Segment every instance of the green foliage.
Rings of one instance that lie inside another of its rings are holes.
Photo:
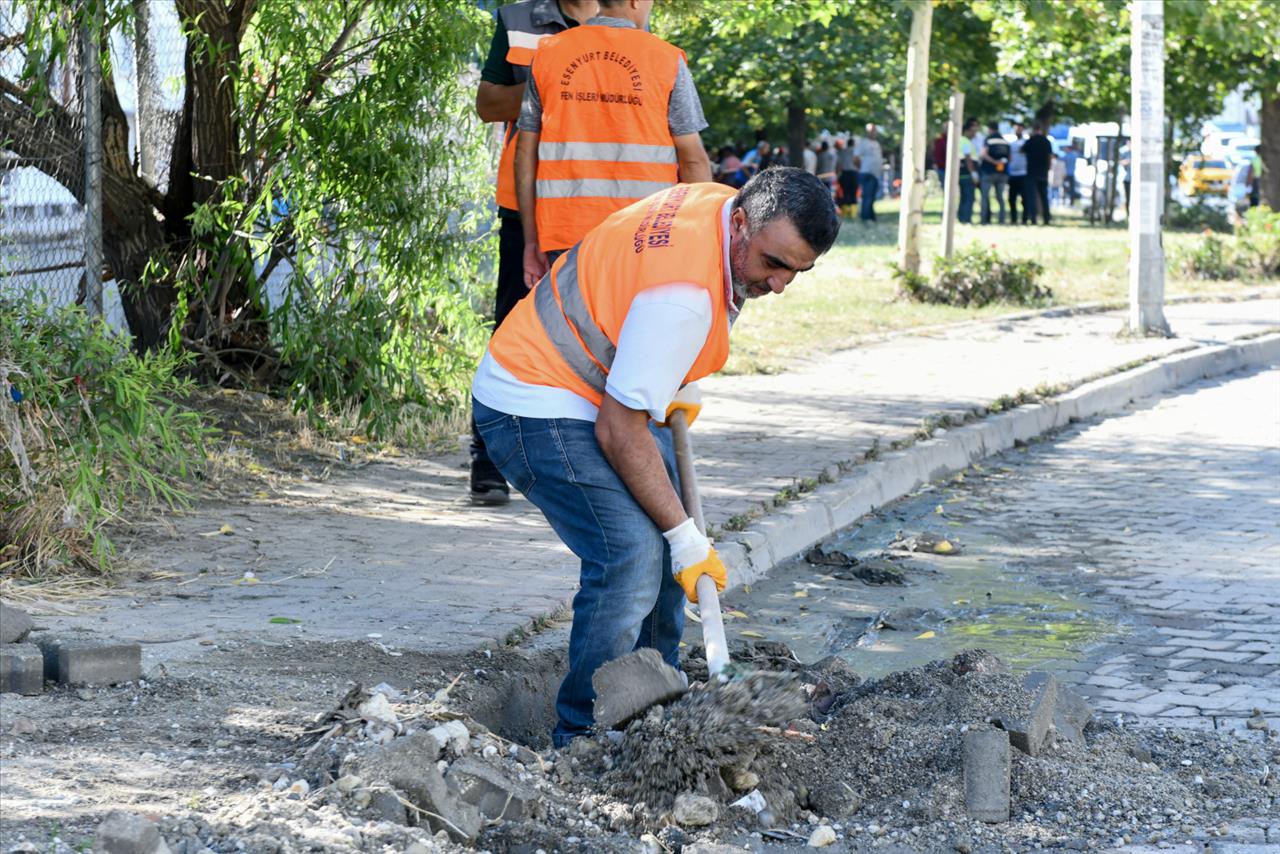
[[[1039,263],[1028,260],[1004,260],[991,248],[982,248],[975,245],[966,251],[957,252],[950,259],[935,257],[933,282],[923,275],[906,271],[894,264],[893,273],[899,284],[900,294],[914,301],[978,308],[997,302],[1024,305],[1043,304],[1052,298],[1052,292],[1037,282],[1044,269]]]
[[[462,59],[475,53],[489,23],[466,4],[380,2],[357,21],[341,5],[315,8],[301,25],[292,2],[263,3],[244,41],[242,96],[246,114],[262,116],[248,130],[265,153],[254,200],[254,252],[269,268],[277,263],[294,273],[281,303],[272,308],[272,333],[295,407],[315,415],[346,403],[357,406],[371,433],[387,432],[396,422],[406,401],[436,409],[457,403],[483,344],[483,329],[472,301],[489,241],[481,235],[490,192],[485,129],[470,109],[475,81],[462,73]],[[323,91],[315,92],[315,68],[327,68]],[[348,29],[352,35],[331,61],[332,47]]]
[[[900,82],[905,72],[905,51],[909,21],[905,5],[868,0],[752,2],[704,4],[681,16],[668,16],[654,23],[656,33],[685,50],[711,128],[703,133],[706,143],[716,146],[735,141],[750,144],[756,130],[766,130],[776,142],[785,138],[788,105],[805,106],[810,128],[850,129],[871,121],[894,125],[903,103]]]
[[[35,575],[76,565],[106,571],[113,549],[102,528],[132,498],[174,507],[188,499],[182,484],[204,458],[206,431],[199,416],[177,402],[192,389],[178,374],[191,361],[188,355],[167,349],[137,356],[99,320],[90,320],[80,308],[69,307],[52,314],[29,298],[5,297],[0,299],[0,417],[5,440],[0,459],[0,567],[5,575]]]
[[[1263,205],[1249,210],[1241,227],[1232,237],[1220,237],[1208,232],[1200,243],[1184,251],[1176,260],[1183,276],[1214,280],[1251,279],[1273,279],[1280,276],[1280,214]]]
[[[170,339],[198,353],[204,377],[221,383],[286,388],[297,407],[318,418],[325,410],[359,411],[365,429],[376,434],[392,429],[406,403],[437,409],[457,403],[485,339],[476,293],[488,284],[481,270],[494,242],[485,237],[492,190],[488,131],[470,107],[476,83],[472,66],[490,32],[490,18],[473,4],[454,0],[357,0],[341,3],[179,0],[177,7],[187,41],[185,121],[210,131],[180,142],[166,194],[141,193],[143,208],[127,211],[139,220],[161,225],[152,235],[127,235],[149,255],[145,264],[115,272],[130,284],[125,296],[147,294],[160,303],[156,324],[175,318]],[[136,0],[96,0],[70,7],[62,0],[30,0],[21,47],[24,84],[34,92],[75,56],[76,33],[92,20],[85,9],[94,2],[103,6],[102,57],[109,67],[108,31],[129,33]],[[107,184],[135,182],[120,151],[109,163]],[[61,134],[67,126],[61,107],[50,102],[39,119]],[[247,20],[227,22],[241,9],[250,10]],[[122,240],[107,229],[108,250]]]
[[[1231,232],[1231,225],[1227,214],[1221,207],[1206,202],[1203,197],[1197,196],[1192,204],[1184,206],[1179,204],[1172,205],[1165,221],[1165,227],[1170,230],[1193,231],[1202,231],[1207,230],[1219,232]]]

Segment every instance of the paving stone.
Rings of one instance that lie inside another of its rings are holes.
[[[1001,730],[970,730],[964,734],[963,749],[965,802],[968,816],[981,821],[995,823],[1008,821],[1010,811],[1010,776],[1011,762],[1009,734]]]
[[[42,653],[36,645],[28,643],[0,643],[0,693],[15,693],[29,695],[37,695],[43,693],[44,677],[44,666]]]
[[[34,626],[34,622],[25,611],[0,603],[0,644],[18,643],[24,640]]]
[[[118,643],[85,641],[66,638],[51,637],[40,639],[38,643],[44,657],[44,678],[64,684],[84,684],[107,685],[136,681],[141,678],[141,646],[136,643]]]

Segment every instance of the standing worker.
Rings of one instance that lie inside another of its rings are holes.
[[[1018,209],[1020,204],[1022,208],[1021,222],[1025,225],[1031,219],[1032,203],[1031,193],[1029,189],[1027,159],[1023,151],[1024,146],[1027,141],[1024,137],[1024,126],[1020,123],[1014,122],[1014,139],[1008,141],[1009,149],[1008,174],[1008,195],[1009,221],[1011,225],[1017,225],[1019,221]]]
[[[1052,144],[1045,133],[1044,124],[1037,120],[1033,125],[1032,134],[1023,147],[1027,168],[1026,193],[1024,203],[1024,223],[1029,212],[1030,223],[1036,223],[1038,214],[1043,225],[1050,225],[1051,215],[1049,201],[1049,172],[1054,157]]]
[[[959,197],[957,217],[958,221],[964,224],[971,224],[975,192],[975,184],[978,180],[978,172],[977,159],[978,147],[976,140],[979,130],[978,121],[970,117],[963,126],[959,150]]]
[[[998,219],[999,224],[1005,224],[1005,197],[1008,180],[1007,170],[1010,157],[1010,146],[999,131],[997,122],[990,122],[988,126],[988,134],[982,146],[979,159],[981,174],[981,224],[986,225],[991,223],[990,195],[993,188],[999,210]]]
[[[677,666],[685,597],[695,601],[697,577],[708,573],[723,590],[726,568],[684,509],[678,494],[670,431],[649,423],[666,421],[678,388],[720,370],[728,357],[730,328],[746,300],[782,290],[833,244],[840,226],[829,187],[799,168],[764,169],[738,191],[721,184],[676,185],[613,214],[555,262],[550,272],[494,335],[473,381],[473,405],[479,428],[500,470],[540,511],[581,562],[580,588],[574,598],[568,673],[558,693],[554,745],[559,748],[588,731],[593,721],[592,674],[604,663],[641,647],[655,648],[670,665]]]
[[[698,132],[708,126],[682,51],[645,31],[654,0],[599,0],[600,14],[586,21],[584,26],[543,41],[535,57],[521,110],[516,158],[516,184],[525,241],[524,282],[530,288],[548,272],[548,255],[565,251],[610,214],[638,200],[678,183],[711,182],[710,163]]]
[[[855,164],[858,170],[858,179],[860,198],[859,217],[861,221],[876,221],[874,204],[879,192],[883,162],[882,150],[877,138],[878,132],[874,123],[868,123],[865,127],[865,136],[859,139],[853,149]]]
[[[497,180],[497,201],[500,224],[498,279],[495,298],[495,330],[527,290],[523,281],[524,238],[519,219],[514,170],[516,125],[533,55],[541,39],[578,25],[597,13],[597,0],[523,0],[499,9],[489,52],[482,71],[476,98],[476,111],[484,122],[505,122],[504,144]],[[509,499],[509,487],[489,458],[472,418],[470,493],[472,504],[504,505]]]

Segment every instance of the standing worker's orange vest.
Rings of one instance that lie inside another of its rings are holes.
[[[600,406],[622,326],[635,296],[646,288],[673,283],[689,283],[707,289],[714,315],[708,336],[684,381],[690,383],[715,372],[723,366],[729,353],[729,326],[726,301],[722,208],[736,191],[719,183],[681,184],[614,213],[562,256],[535,288],[531,298],[521,300],[492,337],[489,349],[495,361],[524,383],[567,389]]]
[[[634,28],[584,25],[541,41],[531,69],[542,104],[543,114],[536,175],[536,221],[540,247],[545,251],[568,249],[611,213],[678,182],[677,156],[668,122],[668,108],[683,52],[653,35]]]
[[[564,30],[564,20],[552,0],[550,5],[529,0],[500,7],[497,13],[506,29],[508,41],[507,62],[511,65],[516,84],[524,85],[530,76],[529,67],[540,42],[544,39]],[[496,201],[499,206],[513,211],[518,209],[514,172],[514,166],[517,132],[515,121],[505,125],[503,147],[498,169]]]

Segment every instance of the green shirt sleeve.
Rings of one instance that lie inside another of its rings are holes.
[[[495,15],[496,24],[488,55],[481,73],[481,80],[499,85],[513,85],[517,83],[511,64],[507,60],[507,55],[509,48],[509,39],[507,31],[500,15]]]

